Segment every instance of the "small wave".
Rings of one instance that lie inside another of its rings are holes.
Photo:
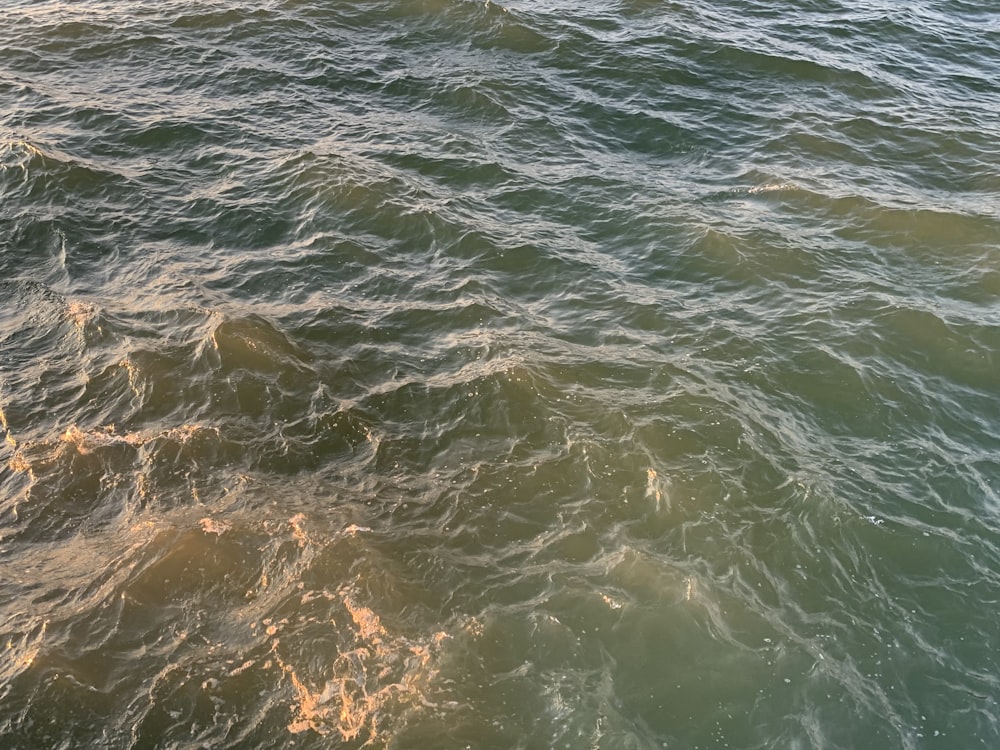
[[[33,162],[37,164],[43,161],[45,157],[41,149],[24,140],[16,139],[0,141],[0,170],[20,169],[24,172],[28,171],[28,166]]]

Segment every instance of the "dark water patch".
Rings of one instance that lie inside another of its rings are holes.
[[[105,201],[109,204],[121,202],[132,202],[136,184],[129,174],[97,167],[85,160],[78,160],[64,154],[46,151],[25,141],[13,141],[5,145],[5,154],[3,193],[26,194],[37,207],[64,205],[67,198],[86,201]]]

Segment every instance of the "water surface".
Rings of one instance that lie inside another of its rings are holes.
[[[981,0],[571,2],[172,0],[168,2],[5,2],[0,17],[0,377],[0,742],[4,747],[211,748],[994,748],[1000,741],[1000,161],[1000,13]]]

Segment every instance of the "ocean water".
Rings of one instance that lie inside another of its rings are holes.
[[[0,746],[5,748],[326,748],[908,750],[1000,747],[1000,9],[985,0],[618,0],[372,0],[7,1],[0,4],[0,664]]]

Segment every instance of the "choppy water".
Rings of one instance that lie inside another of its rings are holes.
[[[971,748],[1000,746],[1000,16],[986,0],[495,2],[444,0],[3,3],[0,15],[0,721],[3,748]]]

